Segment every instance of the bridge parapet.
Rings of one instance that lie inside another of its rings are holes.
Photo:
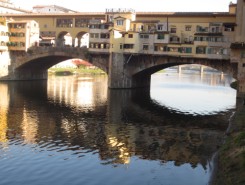
[[[33,47],[29,48],[27,52],[27,56],[30,57],[36,54],[43,54],[48,53],[48,54],[56,52],[66,53],[66,55],[73,56],[75,55],[80,56],[86,57],[88,53],[88,49],[84,47],[81,48],[77,47],[58,47],[46,46],[42,47],[44,46],[40,47]]]

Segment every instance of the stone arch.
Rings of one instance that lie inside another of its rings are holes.
[[[207,59],[199,58],[186,58],[169,56],[165,56],[139,55],[125,55],[124,58],[124,74],[127,78],[131,79],[132,87],[150,87],[151,75],[158,71],[172,66],[176,66],[184,64],[197,64],[207,66],[213,68],[230,75],[234,78],[237,78],[237,64],[231,63],[230,60]]]
[[[74,45],[76,47],[87,47],[88,49],[89,39],[89,33],[87,32],[82,31],[77,33],[75,38]]]
[[[108,74],[108,56],[105,56],[104,59],[101,59],[101,56],[93,57],[93,60],[89,60],[88,52],[87,48],[64,47],[34,47],[29,49],[25,56],[17,57],[19,58],[13,57],[12,60],[11,65],[9,69],[9,75],[1,78],[1,79],[6,80],[28,80],[43,79],[47,79],[47,69],[56,64],[69,59],[81,59],[86,60],[93,65],[99,68]]]
[[[61,31],[61,32],[57,34],[56,42],[56,46],[60,47],[63,46],[71,46],[72,44],[72,35],[67,31]]]

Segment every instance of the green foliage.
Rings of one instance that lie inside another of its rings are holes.
[[[242,162],[241,160],[242,168],[245,169],[245,151],[243,151],[241,155],[242,157]]]
[[[57,71],[56,70],[55,75],[60,76],[66,76],[74,74],[73,73],[69,71]]]
[[[97,68],[92,69],[88,68],[87,68],[84,66],[79,66],[79,68],[53,68],[49,69],[50,74],[51,73],[55,73],[55,74],[60,76],[61,74],[61,76],[66,75],[67,75],[69,71],[70,74],[89,74],[93,75],[100,74],[105,74],[101,69]]]
[[[237,89],[237,84],[238,86],[237,81],[236,81],[234,82],[233,82],[230,84],[231,88],[236,89]]]
[[[239,133],[239,134],[235,139],[235,144],[238,146],[245,146],[245,132],[243,132]]]

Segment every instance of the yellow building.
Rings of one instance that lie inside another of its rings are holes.
[[[229,4],[229,12],[220,12],[216,13],[212,12],[175,12],[171,13],[157,12],[136,12],[131,9],[106,9],[106,13],[69,13],[47,14],[36,14],[5,15],[17,21],[28,20],[34,20],[39,23],[40,29],[40,34],[41,38],[55,40],[55,46],[64,46],[64,37],[68,34],[71,38],[71,45],[77,47],[81,46],[80,42],[83,35],[89,33],[89,50],[97,52],[137,53],[142,54],[168,55],[216,59],[230,59],[230,44],[234,41],[236,25],[236,14],[237,4]],[[17,49],[12,47],[10,49]]]
[[[160,12],[148,13],[136,13],[132,10],[119,9],[115,10],[106,9],[106,14],[105,21],[111,24],[109,29],[103,31],[103,35],[110,33],[110,40],[106,40],[103,44],[111,47],[107,51],[121,53],[136,53],[162,55],[186,56],[215,59],[230,59],[230,44],[234,41],[236,21],[236,5],[230,3],[230,11],[223,13],[193,13],[164,13]],[[90,38],[90,50],[93,51],[102,52],[103,47],[101,47],[101,33],[90,26]],[[101,23],[96,26],[100,27]]]
[[[8,49],[7,44],[9,40],[8,33],[8,29],[7,25],[6,20],[5,18],[0,18],[0,51],[1,53],[7,51]]]
[[[11,21],[8,23],[9,31],[9,40],[8,47],[10,51],[27,51],[28,48],[34,46],[38,46],[39,44],[39,26],[37,22],[33,20],[24,20],[22,21]]]
[[[7,22],[6,18],[1,17],[0,20],[0,75],[3,76],[7,74],[8,74],[8,67],[10,63],[10,58],[8,50],[8,46],[7,45],[9,42],[8,29]]]

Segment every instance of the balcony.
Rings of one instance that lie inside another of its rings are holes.
[[[230,59],[230,55],[226,55],[212,54],[207,54],[207,56],[206,54],[207,58],[212,59],[223,59],[227,60]]]
[[[232,45],[230,46],[232,50],[233,49],[245,49],[245,42],[235,42],[230,44]]]
[[[177,36],[174,36],[170,37],[170,42],[168,43],[176,44],[180,43],[180,38]]]
[[[22,46],[24,47],[18,46],[9,46],[8,49],[12,51],[26,51],[26,47]]]

